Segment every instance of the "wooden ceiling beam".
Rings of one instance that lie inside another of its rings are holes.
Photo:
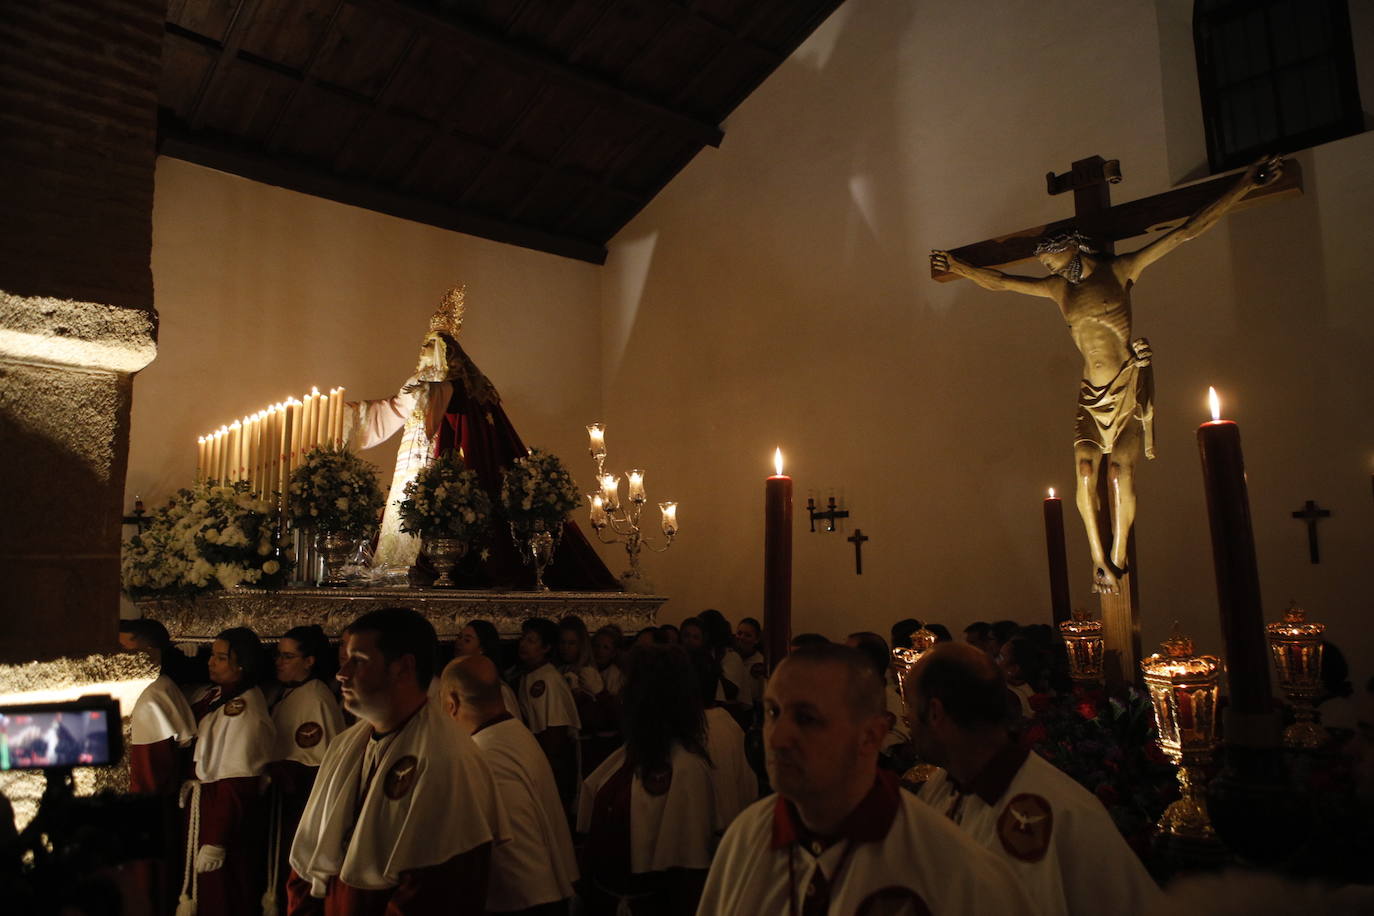
[[[253,180],[420,223],[596,264],[605,263],[606,246],[570,236],[553,233],[399,193],[358,181],[304,167],[283,157],[250,152],[191,133],[175,125],[163,123],[159,131],[159,152],[163,155],[239,175]]]
[[[634,112],[660,128],[713,147],[718,147],[725,136],[720,127],[637,94],[603,78],[567,65],[546,52],[509,44],[498,34],[486,28],[419,8],[410,0],[349,0],[354,3],[413,26],[438,31],[490,57],[501,60],[518,70],[542,72],[558,83],[605,104]]]
[[[203,79],[198,93],[190,108],[188,119],[193,129],[202,125],[205,114],[205,101],[213,95],[225,78],[248,32],[248,27],[260,4],[260,0],[240,0],[229,23],[217,57],[211,62]]]
[[[404,191],[418,174],[419,158],[435,137],[445,136],[483,156],[509,160],[567,181],[587,184],[600,193],[618,197],[628,202],[641,201],[641,195],[622,187],[615,186],[587,175],[562,168],[543,160],[483,142],[456,130],[457,121],[437,121],[407,111],[387,109],[385,114],[395,120],[411,124],[432,135],[417,153],[417,161],[412,167],[413,175],[408,175],[400,183]],[[313,86],[316,91],[366,109],[368,118],[381,116],[375,101],[352,90],[318,80]],[[302,72],[246,52],[240,52],[237,62],[276,73],[288,79],[299,81],[303,79]],[[180,27],[170,26],[167,31],[202,47],[213,48],[219,44],[204,36],[185,32]],[[342,148],[339,157],[345,155]]]
[[[315,69],[329,44],[337,21],[348,0],[337,0],[325,25],[319,40],[311,51],[301,72],[301,79],[295,86],[282,106],[269,130],[265,144],[269,151],[276,152],[283,142],[286,127],[292,119],[297,104],[308,94],[307,90],[316,83]]]
[[[403,71],[415,49],[419,45],[421,34],[418,30],[411,30],[405,46],[386,76],[373,102],[372,106],[355,125],[348,138],[341,146],[332,163],[333,171],[345,171],[351,163],[354,153],[356,139],[367,131],[379,117],[389,112],[392,106],[399,74]]]

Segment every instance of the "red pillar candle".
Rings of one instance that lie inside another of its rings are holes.
[[[1054,491],[1051,487],[1048,498],[1044,500],[1043,511],[1046,535],[1052,618],[1056,631],[1060,623],[1072,619],[1065,542],[1062,500],[1054,495]]]
[[[1219,419],[1220,407],[1214,389],[1209,389],[1213,420],[1198,427],[1198,439],[1210,523],[1221,627],[1226,647],[1226,664],[1232,714],[1236,715],[1265,715],[1272,711],[1268,653],[1240,435],[1236,422]]]
[[[792,479],[783,475],[781,453],[779,448],[775,454],[776,475],[767,478],[765,492],[764,597],[764,629],[767,657],[771,671],[788,652],[791,634]]]

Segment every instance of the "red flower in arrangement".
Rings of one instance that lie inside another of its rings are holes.
[[[1097,718],[1099,712],[1097,703],[1091,700],[1079,700],[1075,707],[1077,712],[1082,718],[1090,720]]]
[[[1046,693],[1037,693],[1032,695],[1028,699],[1028,703],[1034,714],[1039,715],[1051,707],[1057,698],[1052,694]]]
[[[1026,731],[1023,737],[1024,744],[1029,747],[1034,747],[1047,739],[1049,735],[1048,730],[1043,723],[1036,722]]]

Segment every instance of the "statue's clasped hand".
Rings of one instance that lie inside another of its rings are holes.
[[[941,272],[948,272],[951,270],[950,257],[949,252],[942,250],[932,250],[930,257],[930,263],[933,270]]]
[[[1278,155],[1266,155],[1252,165],[1248,171],[1251,182],[1258,187],[1262,187],[1272,183],[1280,177],[1282,173],[1283,157]]]
[[[1142,367],[1150,365],[1152,358],[1152,349],[1147,339],[1143,338],[1138,338],[1131,342],[1131,350],[1135,357],[1136,364]]]

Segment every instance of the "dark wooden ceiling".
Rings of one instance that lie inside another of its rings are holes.
[[[442,227],[601,264],[607,241],[703,148],[722,143],[721,123],[843,0],[170,0],[165,36],[159,152],[261,181]]]

